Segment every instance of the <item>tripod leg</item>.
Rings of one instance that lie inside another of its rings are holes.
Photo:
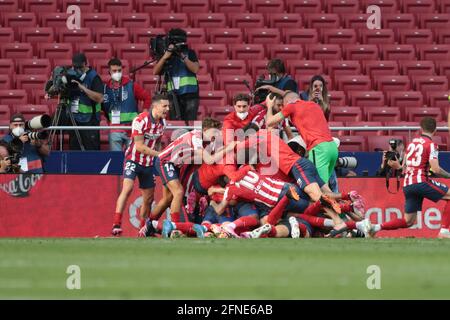
[[[62,109],[60,105],[59,104],[56,108],[55,113],[51,126],[57,126],[60,124],[60,120],[62,112]],[[51,149],[53,145],[54,139],[56,135],[57,131],[56,129],[52,129],[49,134],[49,138],[48,142],[49,144],[49,148]]]
[[[85,148],[83,143],[82,142],[81,136],[78,129],[75,129],[75,134],[78,142],[80,146],[81,151],[85,151]],[[69,111],[69,116],[72,126],[76,127],[77,125],[72,113],[70,112]]]

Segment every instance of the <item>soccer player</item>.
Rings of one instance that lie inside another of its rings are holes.
[[[369,226],[372,235],[381,230],[391,230],[403,228],[407,228],[413,225],[416,221],[417,211],[421,211],[424,198],[434,201],[447,200],[442,217],[441,228],[437,238],[450,238],[450,234],[449,230],[450,220],[450,193],[449,189],[445,184],[434,181],[427,176],[430,168],[436,176],[446,178],[450,178],[450,174],[440,167],[438,157],[438,147],[432,142],[432,138],[436,131],[436,119],[429,117],[424,117],[420,123],[422,133],[420,137],[414,138],[407,148],[407,153],[403,164],[405,176],[404,175],[403,191],[405,198],[405,217],[400,219],[397,218],[385,223]],[[401,169],[401,164],[396,160],[389,160],[388,165],[395,169]]]
[[[122,190],[117,200],[113,222],[112,235],[119,236],[122,232],[121,226],[124,207],[133,189],[134,181],[137,176],[142,194],[143,201],[140,212],[141,221],[144,221],[149,212],[150,206],[153,200],[155,183],[154,172],[154,157],[159,155],[160,141],[166,126],[165,119],[169,111],[169,101],[167,95],[158,94],[153,96],[150,112],[144,112],[138,115],[132,122],[132,131],[131,135],[132,141],[125,153],[125,161],[123,173],[123,183]]]
[[[211,150],[215,150],[214,142],[215,138],[220,135],[221,122],[211,118],[207,118],[202,121],[202,130],[194,130],[186,133],[179,137],[164,149],[155,160],[155,167],[161,179],[164,186],[163,193],[163,198],[160,202],[165,203],[170,202],[170,213],[169,220],[176,222],[180,221],[180,210],[184,194],[183,186],[180,182],[179,177],[179,170],[184,165],[200,162],[215,163],[221,160],[227,152],[234,150],[236,143],[232,142],[220,151],[217,151],[212,155],[202,147],[204,142],[212,142]]]
[[[275,103],[276,99],[269,94],[266,100],[267,108],[267,116],[266,125],[272,126],[283,121],[288,117],[297,129],[307,145],[307,150],[309,153],[309,157],[315,165],[320,176],[325,183],[328,183],[330,177],[334,170],[338,155],[338,150],[337,146],[334,142],[326,119],[322,110],[319,105],[311,101],[304,101],[299,99],[299,95],[294,92],[287,92],[284,97],[284,108],[273,116],[272,109]]]

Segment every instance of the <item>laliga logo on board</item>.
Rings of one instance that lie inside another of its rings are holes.
[[[143,200],[142,196],[139,196],[134,202],[130,204],[129,209],[129,220],[131,225],[137,229],[139,229],[140,225],[140,220],[139,216],[140,208],[142,204]],[[151,206],[151,210],[153,210],[156,205],[157,204],[153,201]],[[168,214],[169,210],[168,208],[165,213]]]
[[[6,193],[14,197],[25,197],[29,195],[28,193],[37,183],[44,175],[42,174],[19,174],[15,179],[10,181],[6,183],[0,184],[0,189]]]

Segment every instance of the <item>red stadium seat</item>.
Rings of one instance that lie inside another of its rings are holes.
[[[401,68],[402,74],[410,76],[415,75],[434,75],[435,73],[435,67],[433,61],[399,61],[399,63]]]
[[[291,28],[287,28],[283,29],[283,35],[286,43],[291,44],[315,44],[319,43],[319,35],[316,29]]]
[[[308,28],[339,28],[340,24],[339,15],[331,13],[317,13],[319,14],[311,13],[309,14],[305,13],[304,16],[305,21]]]
[[[324,62],[326,73],[334,77],[337,75],[357,75],[361,74],[361,66],[359,62],[360,61],[350,60],[328,60]]]
[[[213,76],[216,77],[222,74],[239,75],[245,75],[247,72],[247,66],[246,61],[242,60],[212,60],[211,59],[210,64],[212,71]]]
[[[284,1],[282,0],[249,0],[249,6],[250,12],[263,13],[269,14],[276,13],[281,13],[285,12]]]
[[[405,141],[405,137],[403,136],[369,136],[368,139],[368,151],[371,152],[381,150],[386,150],[389,146],[389,142],[391,139],[395,139]]]
[[[131,28],[130,30],[130,34],[132,38],[132,42],[135,43],[143,43],[148,44],[150,38],[155,36],[157,35],[161,35],[165,34],[165,30],[162,28]]]
[[[399,108],[395,107],[369,107],[364,109],[368,121],[380,121],[384,122],[389,121],[400,121],[401,119],[401,112]]]
[[[188,17],[186,13],[152,13],[152,15],[153,21],[155,26],[158,27],[169,29],[174,28],[184,28],[188,27]]]
[[[9,75],[0,74],[0,87],[6,89],[13,89],[11,78]]]
[[[328,95],[330,100],[330,105],[334,107],[337,106],[341,106],[343,107],[347,105],[346,100],[346,96],[344,91],[328,91]]]
[[[197,78],[197,79],[200,91],[204,91],[205,90],[207,91],[214,90],[213,83],[212,79],[210,74],[206,74],[200,75],[198,73]]]
[[[341,121],[345,122],[350,121],[360,121],[364,120],[363,114],[361,108],[359,107],[350,107],[344,106],[346,107],[333,107],[331,108],[330,121]]]
[[[139,44],[127,43],[117,43],[113,45],[113,46],[115,50],[116,56],[125,59],[131,60],[135,59],[139,59],[143,57],[148,57],[149,55],[149,49],[148,45],[137,43]]]
[[[265,53],[264,46],[261,44],[230,44],[229,47],[231,58],[231,59],[240,60],[263,59],[265,58]]]
[[[339,149],[340,151],[349,152],[362,152],[367,150],[367,137],[361,136],[341,136],[339,137],[340,141],[340,145]]]
[[[16,0],[4,0],[0,2],[0,12],[4,13],[9,12],[17,12],[18,10],[18,1]]]
[[[63,43],[68,42],[73,43],[92,42],[93,38],[92,37],[91,28],[83,28],[70,30],[66,28],[63,28],[59,30],[59,42]]]
[[[438,45],[433,44],[429,45],[417,45],[418,50],[419,52],[419,56],[421,60],[434,60],[432,61],[441,60],[449,60],[450,58],[450,44],[448,45]]]
[[[288,8],[287,12],[296,13],[319,13],[322,11],[322,7],[321,0],[306,0],[302,1],[294,0],[286,0],[285,2]]]
[[[34,75],[26,75],[16,74],[15,77],[16,89],[22,89],[26,90],[31,93],[31,90],[35,89],[39,89],[44,90],[46,84],[48,80],[48,75],[44,74]],[[31,95],[30,93],[30,97],[31,99]]]
[[[147,13],[139,13],[134,12],[130,13],[124,13],[118,14],[117,19],[117,25],[118,27],[129,28],[150,28],[151,24],[150,15]]]
[[[230,113],[235,111],[234,110],[233,106],[224,106],[226,107],[215,108],[212,112],[212,117],[221,121]]]
[[[334,59],[332,60],[340,59],[342,58],[342,54],[340,46],[331,44],[330,45],[320,44],[314,44],[307,46],[308,59],[313,60],[329,60]]]
[[[386,131],[380,130],[366,130],[368,131],[362,130],[350,130],[350,135],[353,136],[381,136],[386,135]],[[376,121],[372,121],[368,122],[366,121],[362,122],[358,122],[354,121],[356,122],[348,122],[347,121],[346,126],[351,127],[381,127],[383,126],[382,122]]]
[[[433,33],[431,29],[402,29],[400,30],[399,31],[400,39],[400,43],[405,44],[432,44],[433,42]]]
[[[271,45],[267,45],[268,53],[268,58],[272,59],[277,58],[283,60],[292,60],[303,59],[303,50],[301,45],[289,44],[275,44]]]
[[[86,28],[105,27],[112,27],[113,23],[112,15],[110,13],[104,12],[98,13],[85,13],[81,15],[82,25],[82,26]]]
[[[32,58],[33,56],[33,49],[30,43],[7,43],[5,44],[1,44],[0,46],[1,50],[0,51],[0,55],[2,58],[21,59],[28,58]]]
[[[243,43],[244,41],[243,42],[244,37],[241,29],[239,28],[212,28],[207,30],[207,31],[209,38],[210,43],[223,44],[230,44]]]
[[[195,43],[206,43],[207,41],[205,30],[204,28],[187,28],[183,29],[186,31],[188,38],[187,37],[187,42],[190,46],[191,45]]]
[[[245,31],[247,39],[247,43],[262,44],[275,44],[281,42],[281,35],[279,30],[277,29],[261,28],[246,28]]]
[[[265,22],[263,14],[259,13],[233,13],[228,15],[230,26],[234,28],[261,28],[265,26]]]
[[[297,74],[295,78],[298,84],[299,91],[303,90],[306,91],[310,88],[309,87],[311,79],[314,75],[315,74]],[[331,77],[327,75],[321,75],[324,79],[328,90],[333,90],[333,83]]]
[[[212,1],[213,8],[213,12],[228,13],[239,13],[246,12],[247,10],[247,1],[245,0],[216,0]]]
[[[403,11],[407,13],[432,13],[435,11],[435,7],[434,0],[403,0]]]
[[[95,36],[95,42],[100,43],[128,43],[129,41],[129,34],[127,29],[125,28],[96,28],[95,31],[96,35]]]
[[[335,13],[339,14],[346,13],[359,13],[360,9],[359,8],[360,4],[360,0],[328,0],[324,3],[327,5],[327,12],[330,13]]]
[[[374,80],[375,80],[376,87],[378,91],[407,91],[411,89],[410,85],[410,81],[408,76],[376,76]]]
[[[376,60],[378,61],[364,61],[363,64],[365,72],[365,74],[370,76],[372,77],[380,75],[388,75],[399,74],[399,70],[398,63],[395,61]]]
[[[348,94],[350,103],[352,106],[371,107],[381,107],[385,106],[385,100],[383,92],[379,91],[349,91]]]
[[[70,15],[70,14],[63,12],[40,12],[39,17],[40,23],[42,27],[49,27],[57,29],[58,28],[67,28],[67,19]]]
[[[0,105],[0,120],[7,120],[9,125],[9,122],[11,115],[10,107],[7,105]]]
[[[191,22],[193,27],[199,28],[199,27],[207,29],[207,33],[215,28],[225,28],[227,25],[226,17],[224,13],[192,13],[190,14]]]
[[[439,91],[448,90],[448,80],[446,76],[422,75],[418,76],[412,76],[413,84],[416,90],[424,92],[433,91]]]
[[[345,14],[341,14],[342,19],[344,28],[349,28],[360,29],[367,28],[367,22],[371,14],[363,13],[349,13]]]
[[[371,81],[370,77],[363,75],[337,75],[336,78],[338,89],[347,92],[349,91],[364,90],[368,91],[371,90]]]
[[[347,45],[342,45],[343,49],[344,55],[347,60],[377,60],[379,56],[378,48],[377,45],[358,45],[351,44]]]
[[[20,35],[21,42],[27,42],[32,44],[41,43],[51,43],[55,42],[55,38],[53,30],[53,28],[45,28],[35,27],[33,28],[21,28]]]
[[[88,64],[91,59],[101,59],[107,57],[112,57],[113,53],[112,51],[111,44],[107,43],[77,43],[75,49],[76,47],[76,52],[82,52],[86,55],[88,62]],[[125,57],[119,56],[123,59]]]
[[[51,64],[49,59],[19,59],[17,62],[19,74],[27,74],[44,75],[48,75],[52,72]]]
[[[27,103],[27,92],[24,90],[0,90],[0,104],[12,105],[25,104]]]
[[[322,37],[323,41],[321,42],[328,44],[352,44],[357,42],[357,38],[356,33],[354,29],[323,29],[322,32]]]
[[[431,91],[426,93],[427,101],[428,106],[431,107],[443,108],[447,108],[449,104],[449,91],[447,90],[445,91]]]
[[[230,91],[237,91],[248,92],[248,90],[243,81],[246,80],[250,83],[252,83],[252,78],[248,75],[241,76],[227,75],[223,75],[216,79],[217,80],[219,84],[219,89],[227,92]]]
[[[209,12],[209,4],[207,1],[201,0],[178,0],[176,1],[175,2],[175,6],[176,12],[190,13],[205,12],[205,13]]]
[[[126,12],[132,12],[133,10],[133,1],[131,0],[98,0],[101,12],[108,12],[116,14]]]
[[[171,4],[172,0],[140,0],[136,1],[138,11],[136,12],[155,13],[167,13],[171,12],[172,9]]]
[[[442,60],[434,62],[439,75],[444,75],[450,78],[450,61]]]
[[[57,2],[53,0],[23,0],[24,6],[26,12],[54,12],[58,11],[57,8]]]
[[[16,105],[15,108],[15,112],[18,113],[22,113],[27,121],[28,120],[29,120],[36,116],[38,116],[44,114],[49,114],[49,107],[46,105],[38,105],[27,104],[23,105]]]
[[[32,27],[37,26],[38,20],[37,22],[36,14],[33,12],[6,12],[4,13],[3,14],[4,22],[4,26],[7,27]]]
[[[137,74],[136,77],[136,82],[140,84],[146,91],[153,92],[155,91],[155,87],[159,80],[159,76],[147,74]]]
[[[228,59],[227,48],[225,44],[194,44],[192,47],[196,52],[200,60],[201,59],[208,60],[223,59]]]
[[[394,44],[395,42],[395,35],[393,29],[369,29],[365,28],[359,30],[360,37],[361,43],[368,44],[390,44],[388,43]]]
[[[362,8],[366,8],[371,5],[375,5],[379,7],[381,11],[382,14],[389,13],[397,13],[399,8],[397,0],[362,0],[361,2],[361,6]]]
[[[386,45],[380,45],[380,47],[382,55],[382,59],[385,60],[412,60],[416,59],[416,55],[414,46],[412,45],[401,45],[393,44],[395,45],[388,44],[384,44]]]
[[[71,5],[76,5],[80,7],[82,13],[89,12],[93,12],[95,8],[96,4],[96,2],[89,0],[62,0],[62,6],[63,10],[64,10]]]
[[[404,29],[408,28],[411,29],[415,28],[416,24],[416,22],[415,18],[413,14],[403,13],[388,13],[386,14],[382,14],[381,19],[382,17],[382,27],[386,29],[400,29],[400,28]]]
[[[401,128],[397,129],[393,129],[388,131],[389,136],[404,136],[406,139],[406,143],[410,141],[417,134],[418,130],[411,130],[404,128]],[[420,125],[416,122],[412,122],[404,121],[399,122],[393,121],[389,121],[391,122],[385,122],[385,126],[400,127],[409,127],[414,126],[412,127],[417,127]]]
[[[439,30],[434,30],[435,38],[436,42],[439,44],[450,44],[450,29],[437,29]]]
[[[200,103],[206,107],[212,110],[216,107],[222,107],[226,105],[227,101],[227,95],[225,91],[222,91],[207,90],[203,91],[200,91]]]
[[[401,108],[403,110],[410,107],[422,107],[424,104],[423,96],[421,92],[417,91],[392,91],[387,93],[387,100],[390,106],[397,107]]]
[[[267,15],[268,25],[271,28],[277,28],[294,29],[303,27],[303,21],[301,15],[296,13],[271,13]]]
[[[14,42],[15,36],[15,34],[13,28],[0,28],[0,43],[5,43]]]
[[[9,75],[7,76],[13,77],[11,76],[15,73],[15,69],[14,60],[12,59],[0,59],[0,74]]]
[[[109,66],[108,65],[109,59],[95,59],[89,62],[91,63],[91,64],[98,74],[108,74],[109,70]],[[122,59],[120,59],[122,64],[122,69],[124,74],[128,74],[130,69],[129,65],[128,60]]]
[[[409,108],[405,109],[408,121],[414,121],[419,122],[422,118],[427,116],[432,117],[436,119],[436,121],[441,121],[442,119],[442,113],[440,108],[428,107],[430,108]]]
[[[338,137],[346,135],[348,135],[348,132],[344,130],[339,130],[337,131],[332,129],[334,128],[341,127],[345,127],[344,122],[340,121],[329,121],[328,124],[331,130],[332,136],[334,137]]]
[[[440,12],[446,13],[450,13],[450,0],[441,0],[437,3],[440,3]]]
[[[441,29],[448,28],[450,25],[450,14],[432,13],[424,13],[422,14],[418,14],[418,18],[420,23],[420,27],[426,29]]]
[[[324,70],[322,63],[320,60],[287,60],[285,63],[286,67],[289,68],[289,74],[293,75],[302,74],[322,74]]]
[[[264,75],[268,73],[267,69],[267,65],[268,61],[266,60],[251,60],[247,61],[249,68],[250,74],[254,76],[253,77],[257,78],[261,75]]]

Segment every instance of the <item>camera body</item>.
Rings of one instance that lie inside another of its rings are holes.
[[[271,92],[268,90],[264,89],[256,91],[256,90],[262,86],[266,85],[270,85],[274,86],[278,81],[279,80],[276,75],[277,74],[271,74],[269,79],[265,79],[264,76],[260,76],[256,81],[254,87],[255,92],[254,99],[254,103],[257,104],[262,102],[266,100],[267,95]]]
[[[47,85],[45,90],[51,97],[59,95],[63,97],[68,97],[71,91],[79,89],[77,83],[72,83],[72,80],[75,80],[79,82],[82,82],[83,73],[80,72],[74,69],[70,66],[56,66],[52,73],[52,78]]]
[[[164,35],[158,35],[150,39],[150,51],[155,59],[160,60],[163,55],[167,51],[175,53],[179,53],[187,49],[188,49],[187,41],[187,37],[179,34],[175,35],[170,34]],[[169,47],[171,44],[175,47],[170,50]]]

